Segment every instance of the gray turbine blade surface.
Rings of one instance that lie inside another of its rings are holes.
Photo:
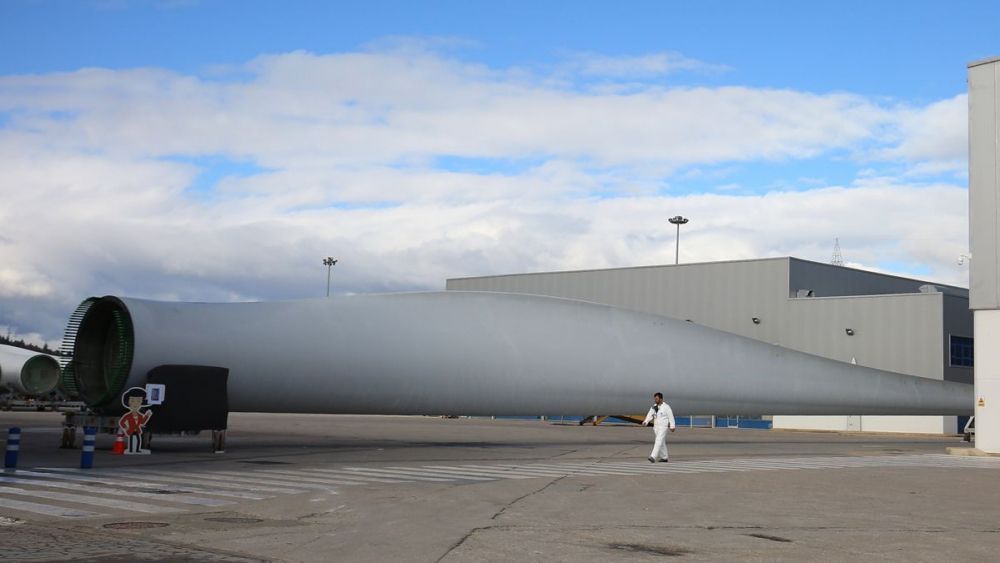
[[[99,319],[109,308],[126,317],[135,337],[125,388],[144,384],[148,370],[163,364],[194,364],[229,368],[229,402],[232,411],[324,413],[511,415],[565,415],[646,412],[651,393],[661,390],[677,414],[728,413],[747,415],[819,414],[940,415],[969,414],[973,407],[973,386],[877,370],[814,356],[670,318],[574,300],[517,294],[450,291],[356,296],[301,301],[214,304],[160,302],[107,296],[92,307],[82,324],[74,353],[85,389],[101,385],[100,358],[110,356],[94,347],[109,330]]]

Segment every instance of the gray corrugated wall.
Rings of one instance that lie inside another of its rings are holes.
[[[940,344],[943,323],[942,308],[942,293],[927,294],[917,293],[901,295],[793,299],[789,301],[789,326],[778,343],[791,348],[846,362],[855,359],[860,365],[937,379],[942,379],[943,356]],[[853,337],[845,332],[848,327],[854,331]]]
[[[792,258],[790,262],[790,270],[789,285],[790,295],[795,296],[797,289],[813,289],[816,297],[863,295],[876,295],[914,293],[919,291],[919,287],[926,284],[939,285],[947,292],[968,297],[968,291],[964,289],[925,281],[836,266]]]
[[[868,293],[881,290],[913,291],[924,282],[880,275],[787,258],[587,271],[527,274],[447,280],[448,290],[479,290],[537,294],[580,299],[669,316],[849,363],[853,357],[862,365],[941,380],[947,360],[944,330],[944,298],[958,304],[965,300],[938,293],[820,298],[789,299],[798,285],[807,284],[819,294],[837,292],[837,286],[844,286],[844,293]],[[956,309],[952,322],[963,323]],[[854,337],[846,334],[847,327],[855,331]],[[755,325],[751,318],[758,317],[761,322]]]
[[[787,275],[787,259],[780,259],[602,270],[529,274],[447,280],[447,288],[451,290],[479,290],[537,294],[578,299],[686,319],[708,326],[730,330],[744,317],[747,321],[760,310],[773,310],[786,299]]]

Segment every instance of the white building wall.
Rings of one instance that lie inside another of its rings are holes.
[[[970,275],[970,302],[974,312],[975,331],[978,345],[975,350],[975,384],[976,448],[992,454],[1000,454],[1000,349],[994,343],[1000,340],[1000,57],[970,64],[968,72],[969,94],[969,130],[970,246],[973,257]]]
[[[773,428],[782,429],[845,431],[900,433],[931,434],[954,433],[954,423],[949,427],[945,428],[947,420],[955,417],[915,416],[773,416]]]

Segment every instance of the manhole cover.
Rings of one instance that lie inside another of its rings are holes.
[[[204,519],[208,521],[226,523],[250,524],[263,522],[263,520],[258,518],[240,517],[212,517]]]
[[[268,460],[245,460],[240,463],[254,464],[267,465],[280,465],[291,464],[291,462],[280,461]]]
[[[169,525],[168,523],[158,522],[150,522],[137,521],[133,522],[118,522],[105,524],[103,527],[109,529],[123,529],[127,530],[132,529],[144,529],[165,527]]]

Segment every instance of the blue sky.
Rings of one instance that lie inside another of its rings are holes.
[[[707,84],[722,82],[755,86],[800,88],[812,91],[849,90],[859,94],[894,96],[925,102],[962,91],[965,78],[964,63],[995,54],[998,47],[995,24],[1000,18],[1000,3],[988,1],[908,1],[768,2],[702,1],[673,2],[525,1],[485,2],[449,1],[422,2],[377,0],[364,2],[226,0],[184,1],[89,0],[8,0],[0,5],[0,48],[9,55],[0,59],[2,74],[68,71],[89,66],[116,68],[157,66],[194,74],[211,65],[239,64],[258,55],[301,49],[321,53],[345,51],[391,36],[451,38],[469,43],[467,57],[498,67],[552,64],[565,50],[627,56],[671,49],[693,58],[730,67],[728,72],[698,79]]]
[[[440,289],[449,276],[654,264],[671,261],[673,233],[664,219],[679,213],[689,216],[681,260],[700,261],[790,255],[827,262],[837,237],[849,265],[963,285],[968,271],[955,260],[967,250],[965,64],[1000,53],[998,2],[327,2],[68,0],[7,0],[0,10],[0,193],[6,204],[0,208],[0,327],[41,340],[55,340],[72,308],[87,295],[116,294],[163,299],[215,301],[306,298],[326,289],[321,257],[336,255],[335,293]]]

